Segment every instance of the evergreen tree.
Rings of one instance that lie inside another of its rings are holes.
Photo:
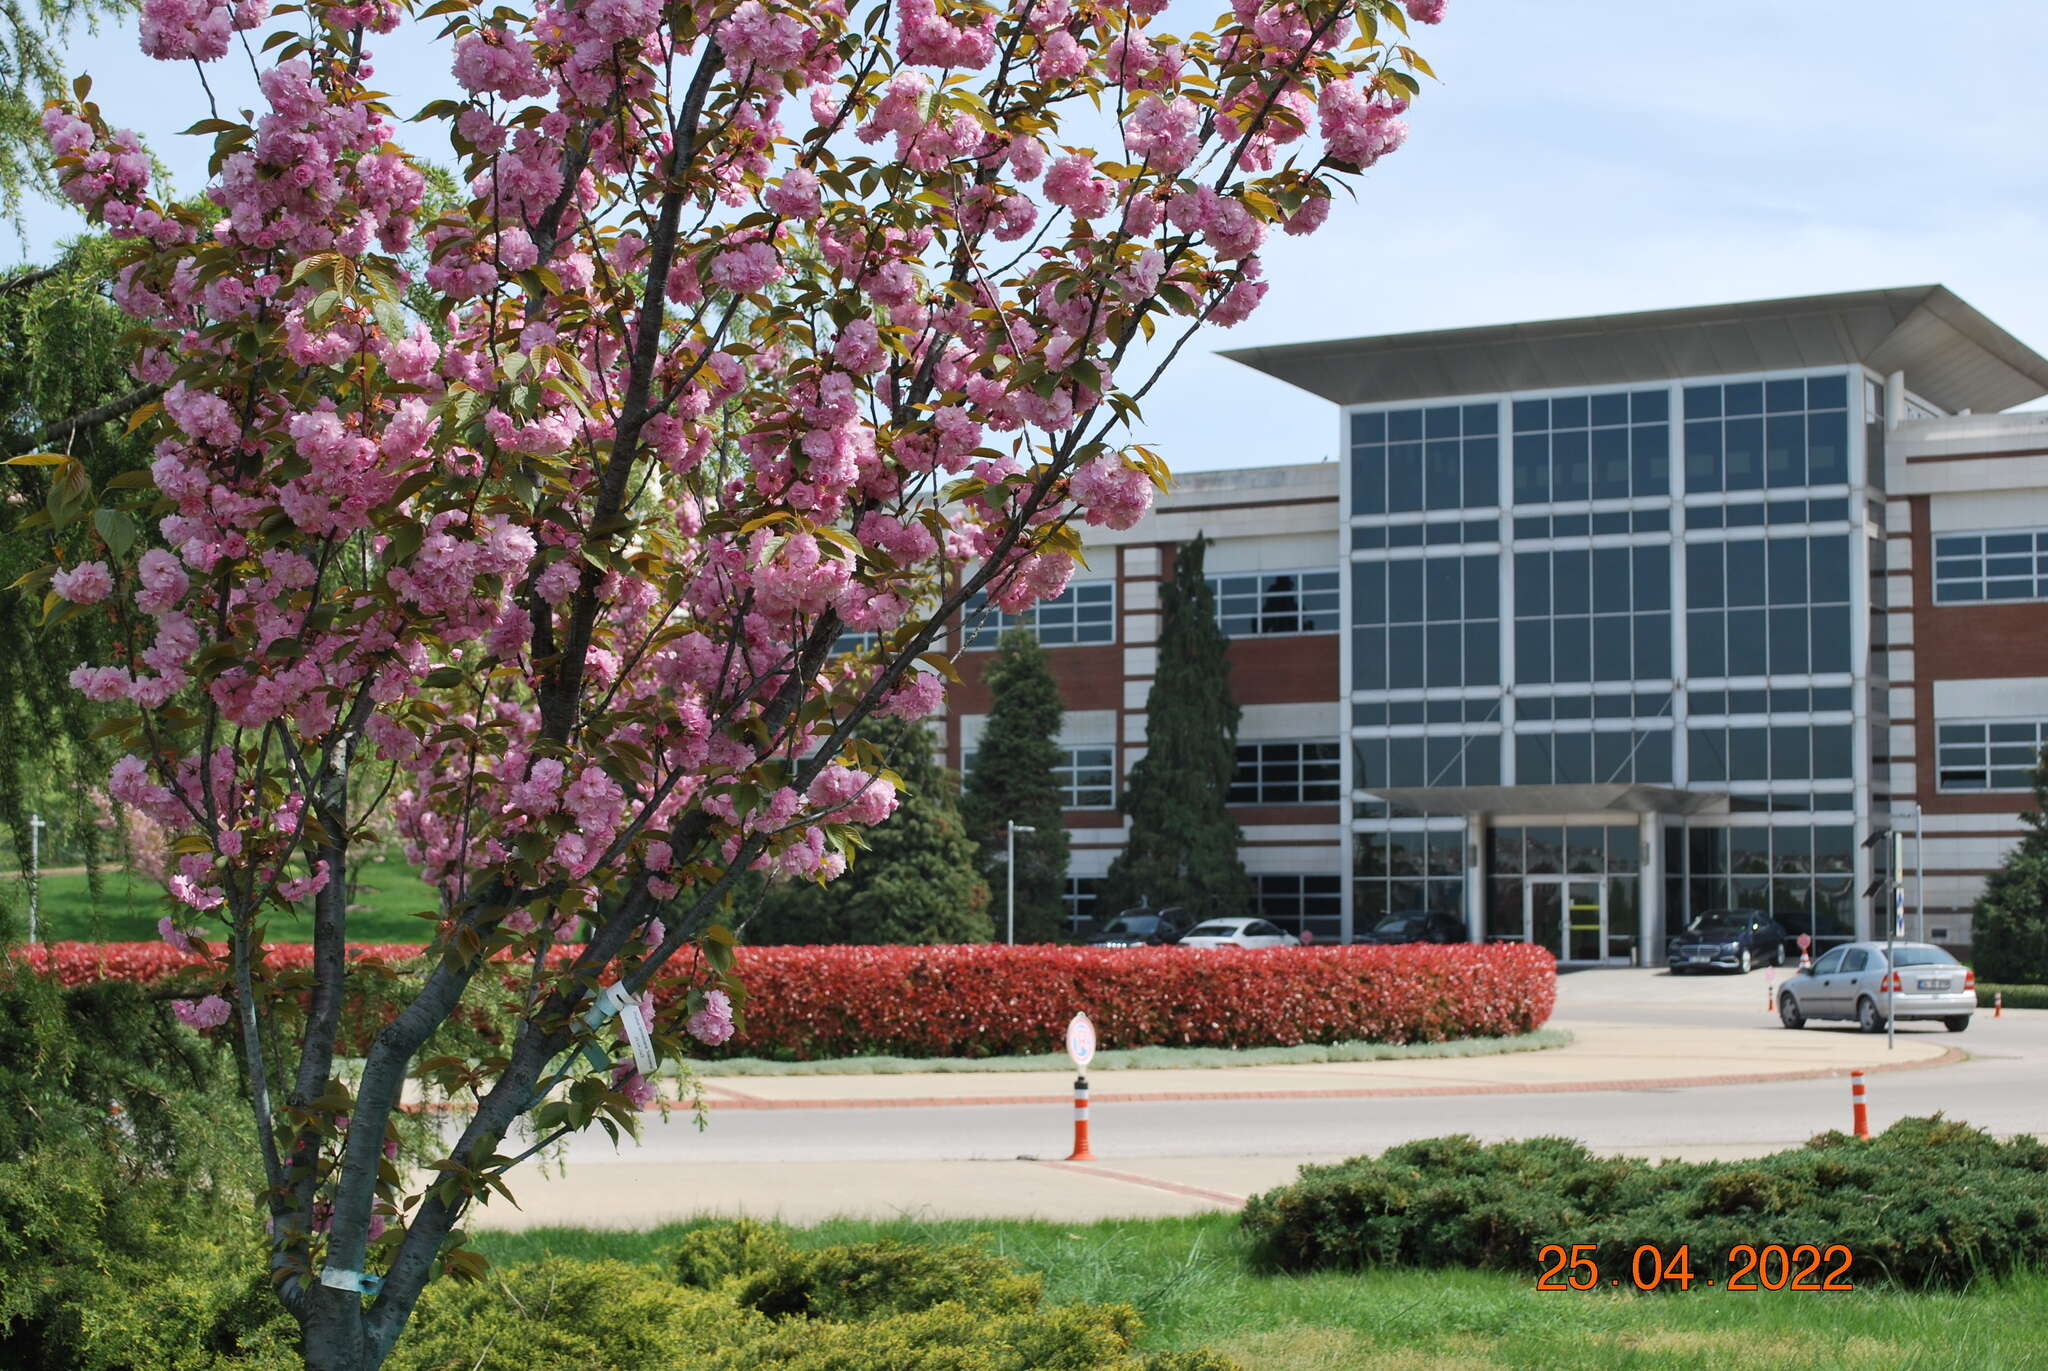
[[[1147,902],[1154,907],[1181,906],[1197,919],[1245,915],[1252,906],[1252,886],[1239,855],[1241,832],[1225,806],[1236,763],[1236,738],[1241,711],[1229,692],[1227,640],[1216,619],[1213,594],[1204,576],[1206,536],[1177,550],[1171,581],[1164,587],[1157,670],[1147,699],[1147,751],[1132,770],[1118,806],[1132,821],[1126,847],[1112,864],[1103,892],[1104,909],[1116,910]]]
[[[748,941],[756,944],[883,943],[902,944],[987,942],[992,934],[989,888],[977,872],[977,851],[960,818],[958,777],[936,761],[931,734],[920,724],[882,720],[863,729],[860,736],[873,743],[904,783],[899,806],[886,822],[866,831],[867,850],[854,852],[845,875],[823,887],[809,882],[777,882],[769,887],[747,929]]]
[[[1037,831],[1016,836],[1016,935],[1019,942],[1051,940],[1061,934],[1069,841],[1063,822],[1063,801],[1054,771],[1064,756],[1057,740],[1063,721],[1063,706],[1044,651],[1033,632],[1016,628],[1005,634],[985,674],[992,701],[960,807],[970,835],[980,848],[980,869],[994,894],[993,920],[999,930],[1007,927],[1007,822],[1014,821]]]
[[[1983,980],[1996,983],[2048,984],[2048,753],[2044,753],[2034,776],[2034,806],[2019,816],[2031,830],[1989,878],[1976,906],[1972,944],[1974,968]]]

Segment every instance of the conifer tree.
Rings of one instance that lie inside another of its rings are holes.
[[[1103,892],[1104,907],[1112,910],[1148,903],[1154,907],[1181,906],[1195,919],[1246,915],[1251,909],[1252,887],[1239,855],[1241,832],[1225,806],[1236,763],[1236,738],[1241,711],[1230,694],[1226,638],[1216,619],[1213,594],[1204,576],[1206,536],[1177,549],[1171,581],[1164,587],[1157,670],[1148,696],[1146,753],[1132,769],[1118,806],[1132,822],[1125,850],[1113,861]]]
[[[967,779],[961,809],[970,835],[980,847],[980,867],[992,892],[992,919],[999,933],[1007,924],[1007,825],[1011,820],[1036,830],[1016,837],[1016,933],[1019,942],[1049,940],[1061,933],[1069,843],[1063,823],[1063,802],[1054,769],[1064,757],[1057,740],[1065,712],[1043,648],[1030,630],[1014,629],[1005,634],[987,669],[986,680],[993,702]]]
[[[1974,969],[1988,983],[2048,983],[2048,754],[2043,755],[2033,779],[2034,806],[2019,816],[2030,830],[1988,879],[1975,909],[1972,946]]]
[[[936,760],[930,733],[920,724],[889,720],[869,726],[858,735],[874,743],[890,769],[902,779],[898,805],[888,822],[865,833],[866,850],[856,851],[843,876],[823,886],[809,881],[783,881],[770,887],[745,933],[754,944],[885,943],[985,943],[991,936],[989,887],[977,871],[978,852],[959,814],[959,778]]]

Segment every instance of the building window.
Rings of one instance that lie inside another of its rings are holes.
[[[1336,632],[1339,626],[1339,585],[1335,570],[1320,571],[1272,572],[1210,576],[1208,581],[1215,598],[1218,621],[1225,634],[1233,638],[1304,633]]]
[[[1334,940],[1341,932],[1342,877],[1335,873],[1324,875],[1259,874],[1253,877],[1255,908],[1256,914],[1298,937],[1307,931],[1319,942]]]
[[[1948,534],[1935,537],[1934,589],[1936,603],[1951,604],[2048,599],[2048,528],[1963,534]]]
[[[1711,910],[1742,909],[1766,913],[1792,934],[1806,932],[1821,940],[1854,937],[1854,829],[1844,826],[1712,827],[1693,825],[1682,848],[1666,850],[1666,869],[1676,872],[1682,859],[1690,908],[1667,911],[1667,926],[1676,931],[1682,921]]]
[[[1019,616],[989,608],[985,593],[979,592],[969,599],[963,613],[963,630],[968,648],[988,649],[996,646],[1003,632],[1014,627],[1032,628],[1042,645],[1050,647],[1113,643],[1115,639],[1115,587],[1113,582],[1072,582],[1055,598],[1039,603]]]
[[[1514,502],[1517,506],[1669,494],[1669,395],[1665,389],[1516,400],[1512,405]]]
[[[2044,746],[2048,746],[2048,720],[2004,720],[1937,723],[1938,787],[1942,792],[2030,791]]]
[[[1115,749],[1107,745],[1064,748],[1061,753],[1062,760],[1053,768],[1055,781],[1061,792],[1063,808],[1072,809],[1101,809],[1114,807],[1116,796]]]
[[[1353,688],[1359,690],[1434,688],[1499,684],[1499,558],[1495,555],[1441,556],[1353,564]]]
[[[1668,543],[1654,545],[1559,549],[1515,554],[1515,673],[1518,684],[1547,684],[1668,679],[1671,675],[1671,592]]]
[[[1850,781],[1853,777],[1852,726],[1794,722],[1751,727],[1693,726],[1688,729],[1689,777],[1696,782],[1807,782]]]
[[[1389,914],[1436,912],[1462,919],[1464,900],[1464,828],[1430,829],[1394,828],[1354,832],[1353,863],[1354,928],[1367,931]]]
[[[1099,897],[1101,877],[1066,877],[1062,899],[1064,907],[1064,922],[1069,932],[1076,933],[1099,918]]]
[[[1849,538],[1845,535],[1798,536],[1691,542],[1686,545],[1689,673],[1692,679],[1842,673],[1851,671]]]
[[[1339,744],[1333,739],[1240,744],[1236,750],[1236,772],[1227,795],[1227,803],[1235,805],[1282,805],[1335,803],[1339,799],[1341,782]]]
[[[1834,375],[1766,381],[1688,386],[1684,395],[1685,420],[1684,441],[1685,489],[1689,494],[1843,484],[1848,480],[1847,379]]]
[[[1498,730],[1481,733],[1444,732],[1415,736],[1360,736],[1353,739],[1354,789],[1371,793],[1391,788],[1498,785],[1501,779],[1501,745]]]
[[[1115,748],[1109,744],[1060,748],[1051,771],[1064,809],[1105,809],[1114,807],[1116,796]],[[960,773],[963,780],[974,770],[978,757],[978,751],[963,751]]]
[[[1672,778],[1673,732],[1669,729],[1627,730],[1594,730],[1583,727],[1576,729],[1516,730],[1515,739],[1517,785],[1556,785],[1634,783],[1668,783]]]
[[[1351,465],[1352,515],[1365,516],[1431,510],[1492,507],[1498,504],[1498,408],[1493,403],[1356,413],[1351,416]]]

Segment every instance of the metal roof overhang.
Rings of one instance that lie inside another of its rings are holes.
[[[1948,412],[2005,410],[2048,393],[2048,361],[1941,285],[1929,285],[1763,301],[1229,350],[1220,354],[1341,405],[1444,398],[1515,391],[1657,383],[1681,378],[1863,364],[1882,374],[1904,371],[1909,389]]]
[[[1367,792],[1396,807],[1426,815],[1514,814],[1519,815],[1564,815],[1615,812],[1625,813],[1692,814],[1727,811],[1728,795],[1641,784],[1590,784],[1580,785],[1417,787],[1375,789]]]

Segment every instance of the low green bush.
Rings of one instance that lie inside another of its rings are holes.
[[[796,1253],[743,1276],[731,1291],[736,1302],[770,1315],[847,1322],[925,1311],[949,1302],[979,1314],[1001,1316],[1025,1314],[1038,1308],[1043,1296],[1043,1277],[1019,1271],[1012,1263],[972,1246],[881,1242],[827,1247]]]
[[[1139,1355],[1131,1350],[1141,1326],[1135,1310],[1120,1304],[1042,1305],[1042,1279],[976,1247],[867,1243],[798,1251],[772,1226],[742,1221],[694,1230],[672,1256],[673,1278],[627,1262],[550,1258],[510,1269],[479,1284],[430,1286],[389,1365],[390,1371],[915,1371],[1236,1371],[1233,1362],[1202,1351]],[[247,1371],[270,1371],[269,1361],[250,1361]]]
[[[1978,987],[1979,1012],[1988,1014],[1993,1004],[1994,995],[2003,994],[2002,1007],[2006,1009],[2048,1009],[2048,985],[2034,984],[2002,984],[1980,983]]]
[[[1853,1254],[1847,1277],[1856,1284],[1886,1281],[1909,1288],[1949,1287],[2040,1265],[2048,1238],[2048,1147],[2029,1137],[2006,1142],[1939,1116],[1901,1121],[1875,1139],[1860,1141],[1829,1132],[1798,1149],[1738,1163],[1693,1163],[1596,1157],[1575,1141],[1553,1138],[1485,1146],[1468,1137],[1438,1138],[1391,1148],[1383,1156],[1303,1169],[1296,1183],[1251,1199],[1242,1217],[1265,1259],[1286,1270],[1399,1266],[1489,1268],[1534,1274],[1544,1245],[1593,1244],[1602,1269],[1626,1277],[1638,1246],[1688,1247],[1693,1274],[1724,1281],[1734,1246],[1844,1245]]]

